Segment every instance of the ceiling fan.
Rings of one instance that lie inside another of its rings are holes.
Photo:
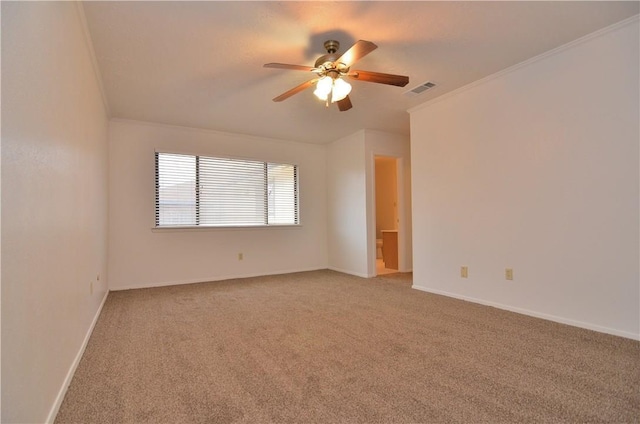
[[[340,55],[336,54],[341,43],[334,40],[328,40],[323,44],[328,53],[316,59],[314,67],[277,63],[267,63],[263,67],[305,71],[315,73],[315,77],[274,98],[273,101],[280,102],[316,84],[315,95],[329,106],[330,103],[337,103],[339,110],[344,111],[351,109],[352,105],[349,95],[351,87],[343,78],[347,77],[361,81],[378,83],[403,87],[408,84],[410,78],[406,76],[350,69],[353,64],[377,48],[377,45],[369,41],[359,40],[344,53]]]

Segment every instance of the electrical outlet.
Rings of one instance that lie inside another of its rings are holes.
[[[506,268],[505,271],[505,279],[508,280],[513,280],[513,269],[509,268]]]
[[[466,266],[462,266],[460,269],[460,274],[461,278],[468,278],[468,267]]]
[[[238,260],[242,261],[243,259],[243,253],[238,253]]]

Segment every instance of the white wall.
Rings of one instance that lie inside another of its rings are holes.
[[[327,146],[327,157],[329,252],[329,267],[335,270],[364,277],[376,276],[375,179],[375,155],[397,157],[399,177],[398,181],[399,247],[399,271],[409,271],[411,267],[411,220],[409,139],[405,137],[373,130],[361,130],[351,135],[335,141]]]
[[[75,2],[2,2],[2,334],[2,422],[37,423],[54,417],[86,336],[106,294],[107,190],[107,119],[82,20]]]
[[[366,219],[367,231],[366,235],[368,276],[376,275],[375,182],[375,156],[382,156],[395,157],[397,166],[398,222],[398,241],[399,271],[407,272],[412,270],[412,222],[411,199],[411,162],[410,141],[408,137],[372,130],[364,130],[366,168]]]
[[[327,147],[328,220],[328,238],[329,268],[343,272],[368,278],[366,221],[367,217],[364,131],[360,131],[331,143]]]
[[[497,306],[605,332],[636,338],[640,337],[639,242],[639,34],[637,17],[630,23],[604,31],[443,98],[437,99],[411,111],[411,155],[413,163],[414,283],[416,288]],[[514,281],[505,281],[504,269],[514,268]],[[469,279],[459,278],[461,265],[469,266]]]
[[[109,259],[110,289],[117,289],[219,280],[229,278],[282,273],[327,268],[325,153],[324,146],[259,138],[218,132],[129,121],[112,120],[110,124],[110,161],[109,170],[110,204]],[[299,165],[301,227],[277,228],[167,230],[154,230],[154,150],[171,152],[254,159],[295,164]],[[238,253],[243,253],[243,261],[238,260]]]

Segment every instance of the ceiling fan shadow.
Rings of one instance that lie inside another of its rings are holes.
[[[308,46],[304,52],[304,56],[309,59],[315,60],[320,55],[325,53],[324,43],[328,40],[337,40],[340,44],[339,52],[343,52],[355,43],[358,40],[352,35],[346,31],[337,29],[335,30],[325,31],[313,34],[309,38]]]

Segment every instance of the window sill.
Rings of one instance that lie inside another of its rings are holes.
[[[235,226],[173,226],[151,227],[152,232],[171,232],[212,231],[218,231],[259,230],[268,229],[266,230],[277,229],[293,229],[302,227],[302,224],[284,224],[280,225],[257,225]]]

